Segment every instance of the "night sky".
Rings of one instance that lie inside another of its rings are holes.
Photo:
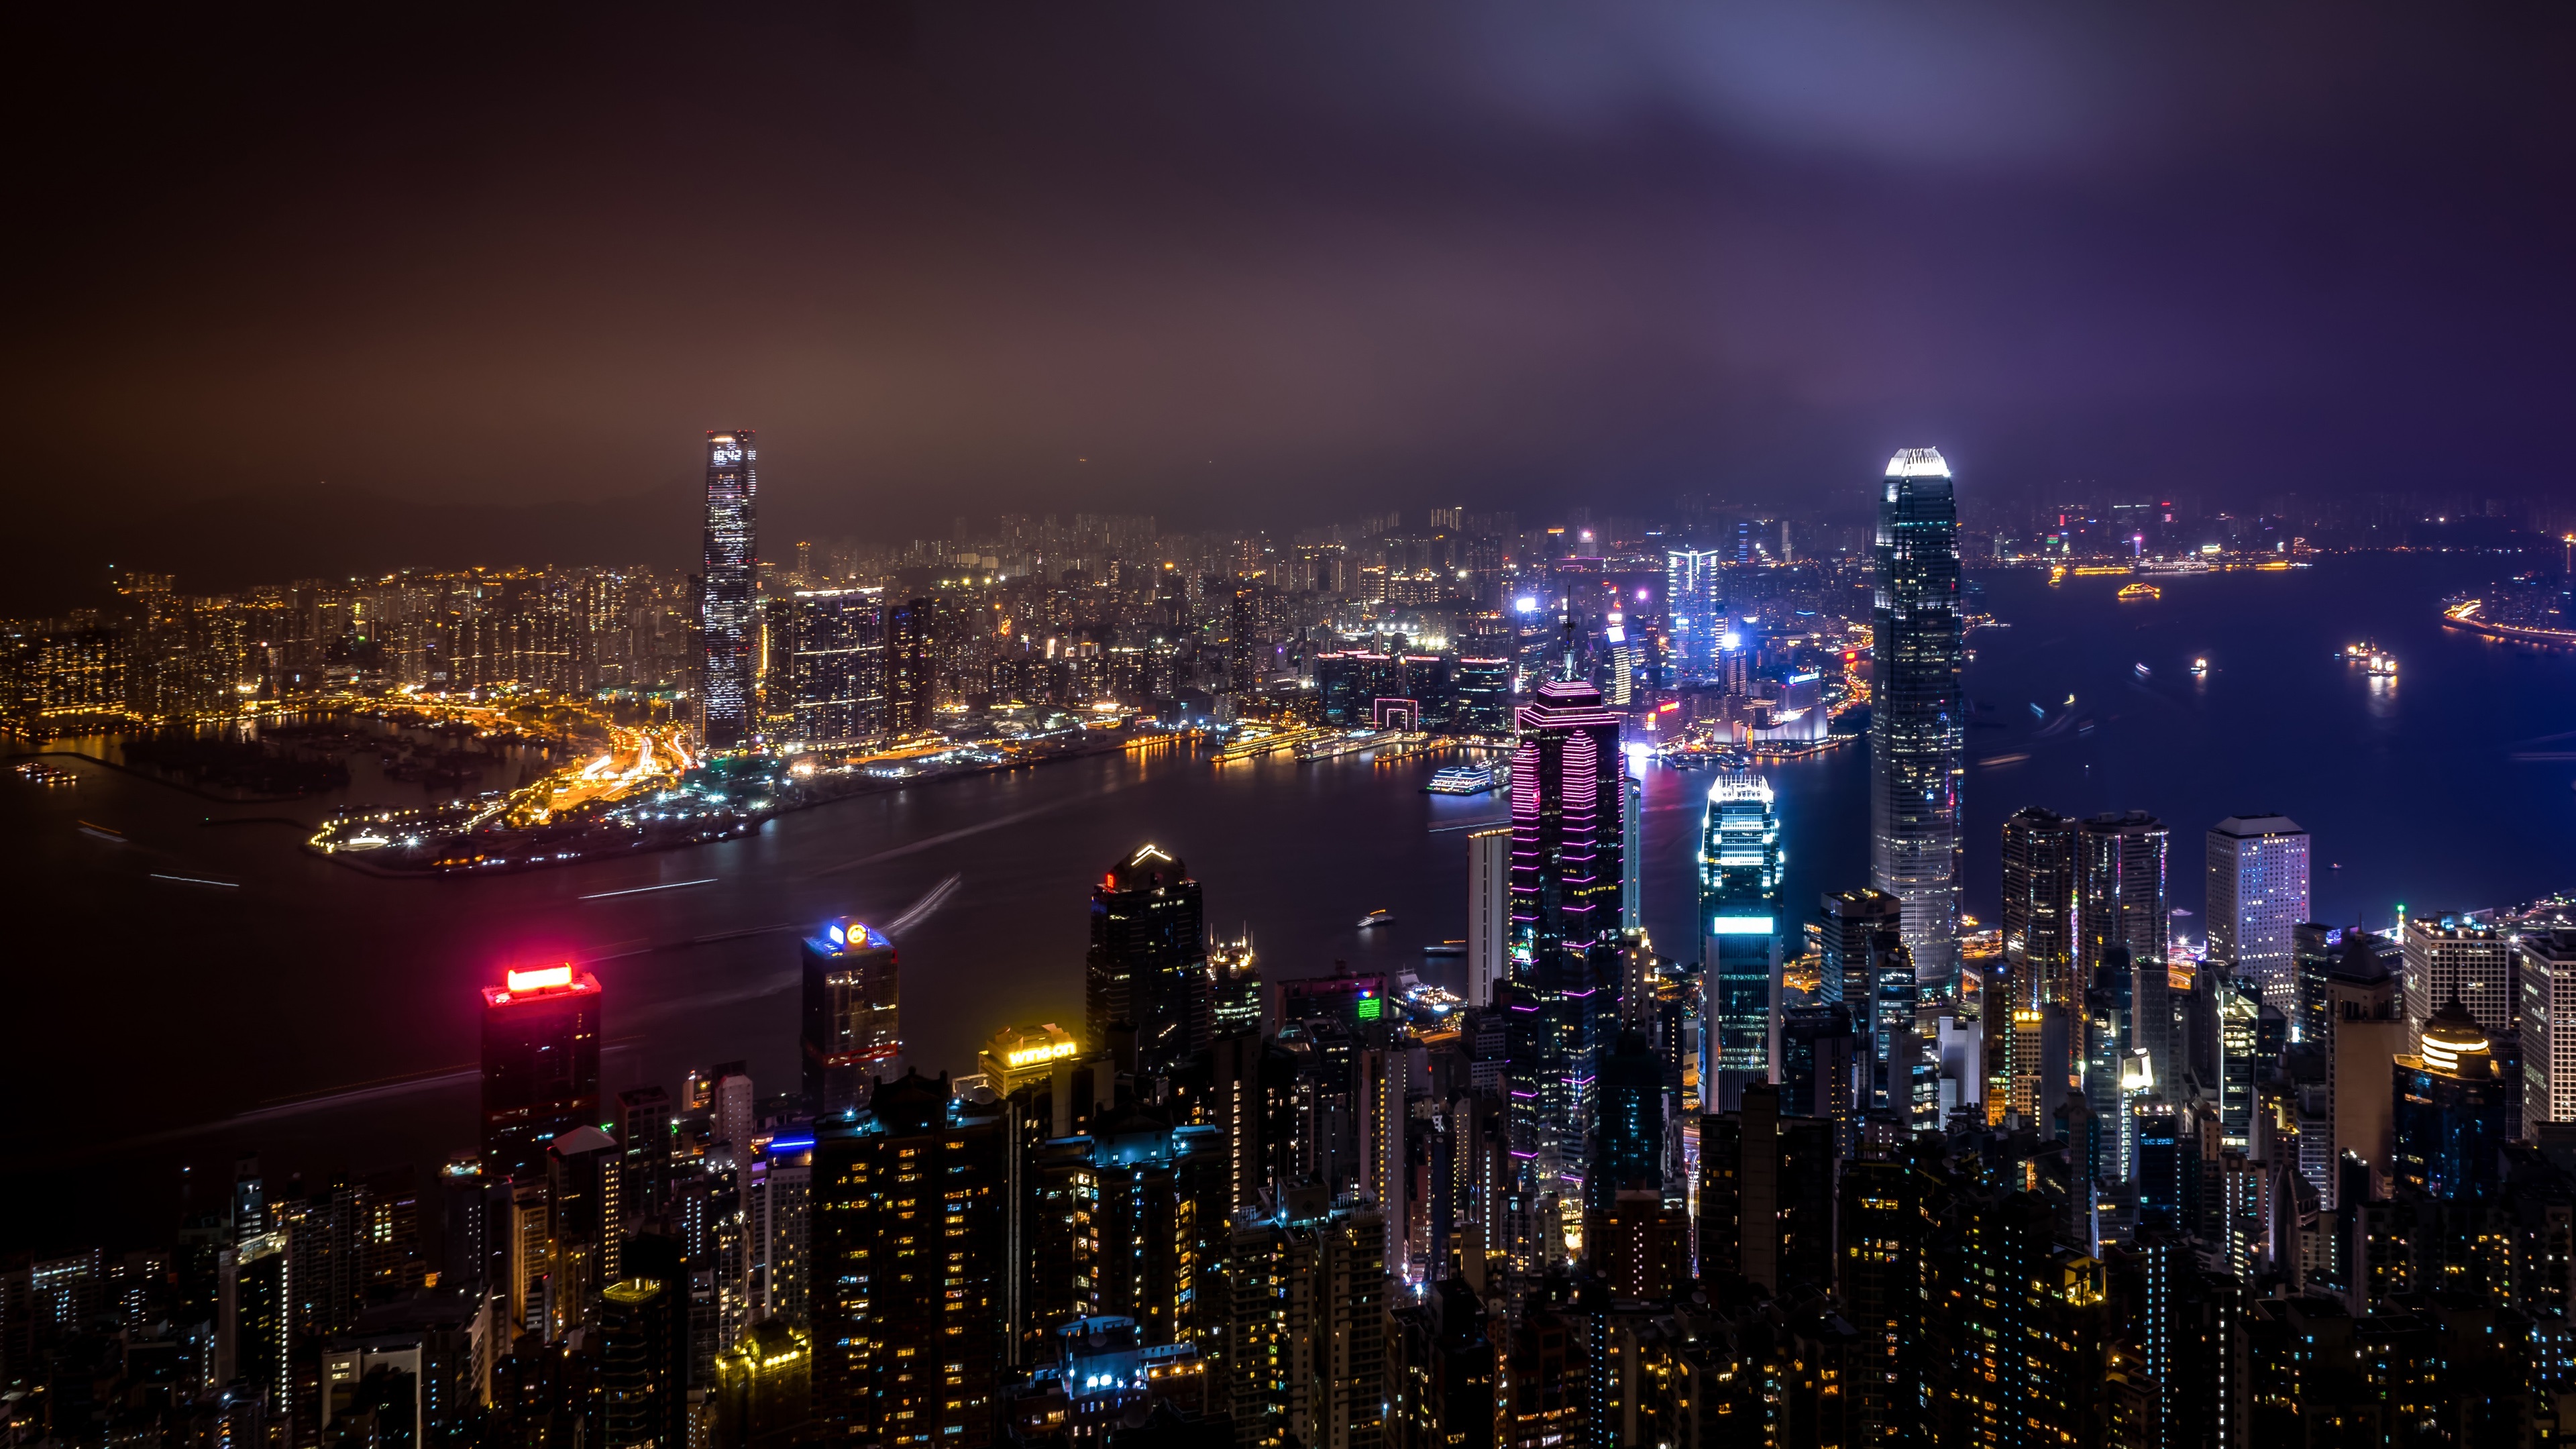
[[[113,555],[205,587],[400,563],[686,558],[697,439],[710,426],[760,429],[769,535],[939,533],[957,512],[1151,510],[1176,523],[1295,525],[1387,506],[1650,507],[1684,488],[1771,499],[1860,484],[1897,444],[1942,446],[1972,492],[2084,480],[2250,502],[2283,491],[2565,492],[2576,365],[2576,13],[2556,7],[1407,4],[1217,5],[624,7],[24,8],[13,17],[5,398],[23,528],[0,530],[0,610],[49,607]]]

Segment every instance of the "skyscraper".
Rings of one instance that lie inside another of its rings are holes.
[[[908,1073],[878,1092],[867,1115],[819,1131],[813,1153],[811,1291],[814,1414],[838,1432],[882,1442],[979,1449],[993,1440],[995,1386],[1004,1349],[1001,1300],[1013,1266],[1005,1258],[1008,1201],[1005,1108],[953,1099],[946,1081]]]
[[[1965,720],[1960,689],[1964,655],[1960,599],[1960,563],[1955,500],[1949,469],[1936,449],[1902,449],[1889,462],[1878,513],[1872,672],[1871,884],[1902,902],[1904,940],[1920,972],[1945,983],[1955,972],[1960,860],[1959,815]]]
[[[1724,631],[1725,613],[1722,565],[1726,555],[1716,550],[1668,550],[1666,604],[1669,619],[1671,662],[1678,683],[1706,680],[1716,672],[1720,639]]]
[[[754,727],[756,520],[756,450],[753,432],[709,432],[701,588],[700,735],[708,750],[738,749],[751,743]]]
[[[887,937],[853,918],[832,919],[801,945],[803,998],[802,1027],[803,1091],[810,1109],[820,1117],[839,1117],[867,1104],[871,1080],[900,1074],[899,968],[896,951]]]
[[[792,637],[786,676],[794,740],[807,744],[845,744],[875,738],[887,731],[887,677],[881,589],[798,590],[791,598]]]
[[[482,1156],[484,1172],[498,1178],[538,1178],[544,1173],[546,1148],[558,1135],[600,1120],[600,987],[595,976],[566,965],[507,973],[504,986],[482,988]]]
[[[2518,937],[2515,946],[2520,993],[2520,1051],[2523,1094],[2521,1136],[2536,1141],[2542,1123],[2576,1121],[2576,930],[2553,926]]]
[[[2295,1022],[2302,1019],[2294,935],[2296,927],[2310,918],[2309,836],[2289,818],[2274,814],[2247,817],[2231,816],[2210,829],[2206,841],[2206,907],[2207,959],[2225,964],[2236,977],[2259,988],[2263,1002]]]
[[[1511,911],[1511,829],[1505,825],[1468,833],[1468,908],[1464,994],[1470,1006],[1492,1006],[1497,986],[1510,976],[1512,930]]]
[[[1517,711],[1521,740],[1512,764],[1512,876],[1513,976],[1508,994],[1507,1088],[1510,1095],[1512,1153],[1531,1201],[1556,1200],[1574,1208],[1580,1195],[1566,1190],[1582,1178],[1592,1123],[1594,1063],[1615,1029],[1624,867],[1619,720],[1593,686],[1577,681],[1549,681],[1537,687],[1537,702]]]
[[[2003,833],[2002,950],[2010,983],[2010,1005],[2015,1008],[2081,1004],[2083,979],[2077,972],[2077,821],[2042,808],[2030,807],[2008,816]]]
[[[2089,816],[2080,826],[2078,843],[2078,971],[2088,978],[2113,946],[2125,947],[2135,968],[2161,967],[2168,955],[2167,830],[2157,818],[2142,811]]]
[[[2518,1031],[2514,954],[2510,934],[2492,924],[2463,913],[2428,914],[2404,918],[2401,936],[2404,966],[2404,1011],[2410,1048],[2416,1043],[2428,1020],[2447,1001],[2459,1001],[2490,1039],[2511,1039]]]
[[[1086,1037],[1096,1049],[1111,1048],[1121,1031],[1132,1032],[1137,1060],[1120,1066],[1149,1074],[1165,1072],[1211,1041],[1213,1004],[1204,937],[1201,889],[1179,859],[1148,843],[1110,867],[1092,891],[1090,947],[1086,963]]]
[[[1778,914],[1782,856],[1772,785],[1751,772],[1726,771],[1715,778],[1706,799],[1699,874],[1705,969],[1704,1040],[1708,1041],[1704,1098],[1717,1111],[1733,1111],[1745,1084],[1772,1079],[1775,1015],[1780,1002],[1782,958]]]
[[[886,663],[886,729],[898,735],[930,729],[936,720],[939,627],[942,611],[940,599],[920,596],[888,608]]]

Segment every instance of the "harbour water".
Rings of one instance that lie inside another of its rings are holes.
[[[274,1177],[434,1162],[474,1141],[477,988],[514,961],[587,960],[606,988],[606,1090],[677,1082],[689,1065],[744,1058],[764,1093],[795,1083],[795,929],[840,912],[898,925],[905,1039],[924,1070],[969,1071],[979,1042],[1002,1024],[1053,1020],[1079,1030],[1089,885],[1110,861],[1149,840],[1184,858],[1203,885],[1212,930],[1253,933],[1266,974],[1419,969],[1424,946],[1464,936],[1465,831],[1504,813],[1503,795],[1440,797],[1421,788],[1441,762],[1265,759],[1220,766],[1170,753],[1089,758],[909,788],[777,818],[751,839],[494,879],[380,880],[306,854],[298,843],[329,803],[222,804],[85,762],[76,788],[44,789],[0,777],[5,1045],[25,1102],[0,1128],[0,1242],[93,1241],[104,1204],[110,1231],[155,1232],[178,1206],[183,1165],[211,1184],[252,1147]],[[2329,559],[2306,571],[2167,577],[2155,602],[2116,603],[2120,579],[1986,573],[1984,606],[2006,626],[1976,633],[1966,792],[1968,910],[1992,916],[2000,821],[2016,807],[2153,810],[2174,827],[2173,901],[2198,912],[2202,830],[2228,813],[2283,811],[2315,833],[2318,916],[2383,925],[2401,900],[2417,910],[2510,903],[2569,886],[2576,775],[2576,660],[2440,629],[2438,600],[2497,571],[2493,558],[2379,555]],[[1866,751],[1858,744],[1770,769],[1783,810],[1790,920],[1801,920],[1819,892],[1866,882]],[[1646,773],[1646,924],[1661,949],[1689,955],[1702,772]],[[2371,680],[2334,656],[2364,636],[2399,656],[2395,680]],[[1354,922],[1382,907],[1395,921],[1363,932]]]

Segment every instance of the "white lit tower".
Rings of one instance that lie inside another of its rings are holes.
[[[1903,449],[1889,461],[1878,512],[1872,674],[1871,884],[1901,902],[1901,933],[1921,979],[1946,983],[1956,975],[1960,850],[1960,798],[1964,736],[1961,574],[1955,498],[1948,465],[1934,448]]]
[[[1757,773],[1729,771],[1720,773],[1708,792],[1700,858],[1701,928],[1704,934],[1703,1080],[1713,1112],[1738,1110],[1744,1085],[1772,1080],[1783,962],[1778,920],[1783,853],[1772,785]]]
[[[702,577],[699,713],[701,739],[708,750],[738,749],[751,745],[755,731],[756,601],[756,446],[753,432],[737,430],[708,433]]]
[[[2206,841],[2207,960],[2225,964],[2236,978],[2258,989],[2265,1004],[2276,1007],[2291,1024],[2304,1022],[2294,947],[2295,927],[2310,919],[2310,842],[2307,832],[2285,816],[2266,814],[2230,817],[2208,830]]]

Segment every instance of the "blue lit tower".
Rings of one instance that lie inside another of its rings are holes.
[[[1704,1080],[1714,1111],[1736,1111],[1744,1084],[1771,1080],[1774,1008],[1778,998],[1782,959],[1778,926],[1779,893],[1783,860],[1773,789],[1765,778],[1749,772],[1721,772],[1708,791],[1700,857],[1700,898],[1704,943]]]
[[[887,937],[856,919],[841,917],[828,921],[801,945],[802,1004],[801,1021],[802,1086],[808,1108],[819,1117],[843,1117],[869,1105],[873,1080],[901,1076],[900,981],[897,953]]]
[[[1512,759],[1511,978],[1506,991],[1510,1145],[1519,1186],[1535,1202],[1578,1202],[1595,1108],[1595,1063],[1615,1032],[1624,892],[1623,797],[1620,722],[1594,686],[1578,680],[1540,683],[1536,702],[1518,709],[1520,743]]]
[[[1702,681],[1714,677],[1725,620],[1722,555],[1714,550],[1675,549],[1667,551],[1667,603],[1671,660],[1676,682]]]
[[[710,750],[739,749],[752,743],[754,714],[756,515],[756,449],[752,431],[709,432],[701,594],[701,644],[700,735]]]
[[[1873,620],[1871,884],[1901,901],[1903,939],[1923,977],[1946,982],[1955,974],[1960,852],[1960,789],[1965,722],[1961,696],[1964,653],[1960,604],[1961,573],[1955,501],[1949,469],[1936,449],[1903,449],[1890,460],[1882,492],[1876,534],[1877,579]]]

